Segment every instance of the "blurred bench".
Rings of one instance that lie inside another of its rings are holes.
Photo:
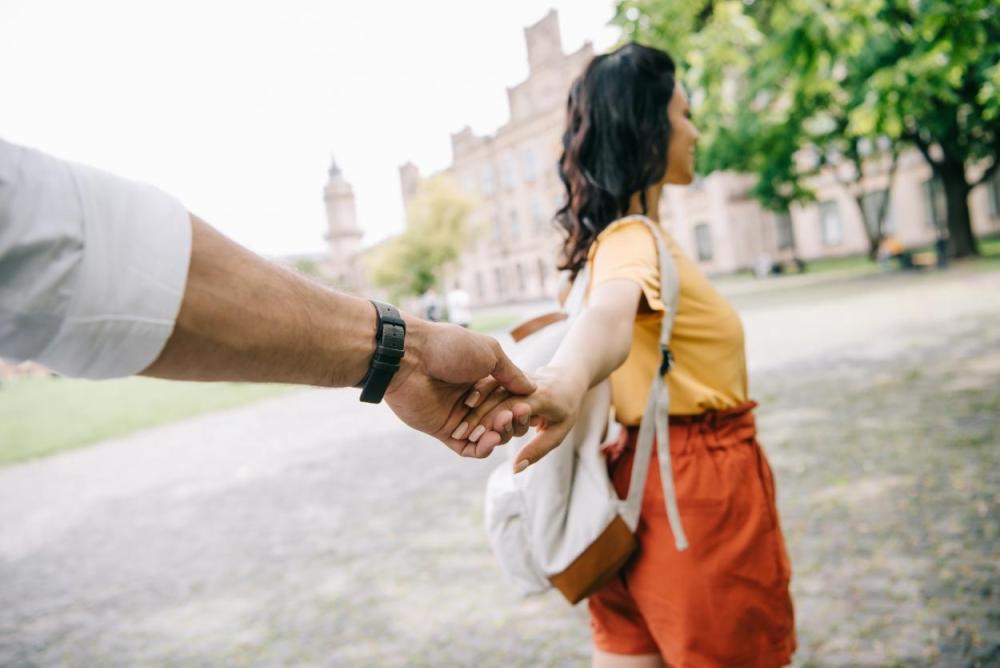
[[[911,260],[914,267],[921,269],[934,268],[937,264],[937,256],[935,252],[931,251],[911,253]]]
[[[900,270],[921,270],[931,268],[937,266],[937,255],[934,251],[914,252],[908,250],[896,255],[892,259],[898,259]]]

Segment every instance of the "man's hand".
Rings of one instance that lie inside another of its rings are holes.
[[[470,407],[478,406],[482,397],[473,385],[485,377],[490,377],[514,394],[531,394],[535,389],[534,384],[511,362],[495,339],[456,326],[432,323],[407,316],[406,350],[401,368],[394,377],[385,395],[385,401],[401,420],[410,427],[436,437],[460,455],[481,458],[488,456],[498,442],[477,443],[467,440],[468,428],[461,434],[459,428]]]
[[[540,368],[532,378],[536,383],[536,391],[529,396],[513,396],[490,379],[485,379],[476,385],[485,398],[462,419],[474,427],[469,438],[470,443],[489,450],[513,436],[523,436],[529,426],[536,428],[536,436],[515,455],[515,472],[520,472],[543,457],[562,442],[576,421],[588,387],[585,379],[570,369],[551,367]]]

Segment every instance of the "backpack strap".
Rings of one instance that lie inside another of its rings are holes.
[[[688,545],[679,514],[671,464],[669,440],[669,391],[663,375],[670,371],[672,359],[669,347],[673,322],[677,311],[679,291],[679,281],[677,269],[658,225],[645,216],[629,216],[643,222],[655,239],[659,263],[660,287],[661,299],[666,307],[662,321],[660,334],[661,364],[655,376],[640,427],[630,480],[628,496],[625,502],[623,518],[634,533],[637,526],[655,433],[658,458],[667,516],[677,550],[685,550]]]

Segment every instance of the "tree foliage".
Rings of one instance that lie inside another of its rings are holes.
[[[388,290],[394,299],[410,295],[421,295],[438,282],[441,269],[457,258],[474,236],[478,227],[470,220],[476,204],[472,198],[460,191],[448,176],[439,175],[422,182],[407,211],[407,228],[402,234],[386,241],[371,254],[367,263],[370,276],[374,284]]]
[[[680,61],[704,138],[697,167],[702,174],[718,169],[753,172],[759,177],[752,194],[770,209],[785,210],[792,202],[810,200],[809,177],[834,160],[854,162],[856,178],[860,179],[869,161],[880,162],[878,152],[895,154],[908,145],[918,147],[943,183],[947,201],[948,227],[956,256],[977,253],[966,201],[971,188],[994,175],[1000,155],[1000,3],[990,0],[620,0],[613,22],[622,28],[623,36],[664,48]],[[874,229],[873,244],[882,231],[877,220]]]
[[[300,272],[305,275],[315,279],[320,278],[321,274],[319,264],[314,260],[306,258],[295,259],[293,263],[293,267]]]

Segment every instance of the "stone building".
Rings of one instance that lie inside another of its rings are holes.
[[[469,292],[476,305],[551,297],[556,289],[555,251],[558,238],[550,223],[563,191],[555,170],[564,120],[566,95],[572,81],[595,54],[589,42],[573,53],[563,53],[557,13],[552,10],[537,23],[525,29],[530,76],[523,82],[507,89],[510,119],[491,136],[476,136],[468,126],[451,136],[453,163],[445,170],[463,190],[475,195],[481,203],[475,217],[489,221],[489,233],[479,240],[445,275],[446,288],[459,285]],[[421,177],[415,165],[409,163],[399,168],[404,204],[409,202]]]
[[[765,253],[773,258],[795,255],[807,261],[866,253],[869,248],[861,211],[851,193],[841,184],[831,167],[810,181],[816,195],[816,202],[792,207],[788,216],[765,210],[748,195],[754,179],[752,175],[716,172],[688,187],[671,186],[666,188],[660,204],[661,219],[680,245],[709,274],[719,274],[752,268],[759,255]],[[946,226],[944,192],[933,178],[931,168],[917,150],[902,153],[893,181],[886,212],[885,229],[908,247],[933,244],[941,228]],[[1000,181],[999,177],[973,190],[969,202],[973,228],[978,236],[1000,234]],[[872,169],[873,174],[862,179],[863,205],[876,211],[889,186],[888,169]]]
[[[361,242],[363,233],[358,225],[353,189],[334,159],[328,171],[328,180],[323,192],[327,222],[327,230],[324,237],[329,247],[329,253],[319,272],[338,288],[352,293],[359,294],[367,292],[368,286],[361,260],[362,251]]]
[[[476,306],[553,298],[557,285],[556,252],[560,238],[551,221],[565,194],[556,171],[564,122],[566,98],[571,83],[595,54],[589,42],[570,54],[563,51],[557,13],[552,11],[525,31],[529,72],[526,80],[508,89],[509,120],[492,135],[476,136],[468,126],[451,136],[453,162],[444,172],[482,203],[475,217],[488,221],[488,233],[445,272],[446,287],[460,286],[469,292]],[[786,216],[766,210],[749,196],[753,175],[716,172],[687,187],[666,187],[659,205],[661,220],[683,249],[710,275],[752,268],[762,252],[774,258],[795,255],[807,261],[867,252],[868,244],[856,202],[828,169],[813,180],[818,202],[793,208]],[[932,243],[944,221],[944,195],[931,179],[931,169],[916,151],[902,154],[891,191],[887,227],[908,247]],[[970,194],[970,212],[978,235],[1000,233],[1000,177]],[[422,177],[417,167],[409,162],[399,168],[404,203],[410,202]],[[873,205],[887,188],[887,175],[864,180],[865,206]]]

